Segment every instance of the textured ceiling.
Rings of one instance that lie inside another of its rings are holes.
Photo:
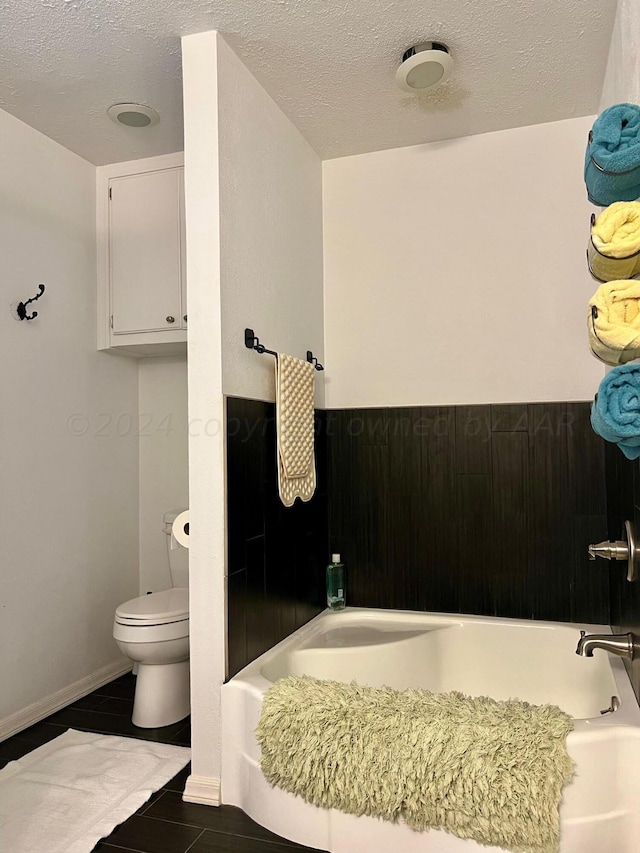
[[[615,0],[371,0],[33,0],[0,0],[2,23],[0,59],[0,106],[95,164],[104,164],[182,149],[180,35],[219,29],[260,81],[323,158],[449,138],[589,114],[597,111],[616,5]],[[451,79],[433,94],[420,97],[400,92],[393,79],[404,48],[429,38],[447,43],[456,62]],[[117,101],[142,102],[159,110],[160,125],[142,131],[116,126],[105,116],[106,107]]]

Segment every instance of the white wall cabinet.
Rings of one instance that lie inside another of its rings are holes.
[[[128,356],[141,357],[185,353],[187,336],[184,205],[184,175],[182,153],[99,167],[97,178],[98,283],[99,287],[98,348]]]

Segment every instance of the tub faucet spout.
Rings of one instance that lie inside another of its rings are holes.
[[[580,631],[581,636],[576,649],[576,654],[585,657],[592,657],[595,649],[602,649],[612,654],[632,660],[640,650],[640,645],[636,636],[632,633],[614,635],[598,634],[586,635],[586,631]]]

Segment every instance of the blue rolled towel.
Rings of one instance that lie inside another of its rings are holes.
[[[640,363],[631,363],[616,367],[607,374],[602,381],[591,409],[591,423],[595,432],[609,442],[616,443],[627,458],[634,459],[640,457]]]
[[[589,201],[600,206],[607,206],[618,201],[632,201],[640,198],[640,107],[634,104],[622,103],[611,107],[603,111],[593,125],[586,151],[584,175]]]

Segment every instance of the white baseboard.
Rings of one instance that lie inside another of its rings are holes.
[[[188,777],[183,795],[183,800],[187,802],[202,804],[212,806],[219,806],[221,803],[221,786],[220,779],[210,777],[198,776],[193,774]]]
[[[45,718],[121,675],[131,670],[131,662],[124,659],[115,662],[104,667],[92,674],[34,703],[19,711],[0,719],[0,741],[5,739],[23,730]]]

